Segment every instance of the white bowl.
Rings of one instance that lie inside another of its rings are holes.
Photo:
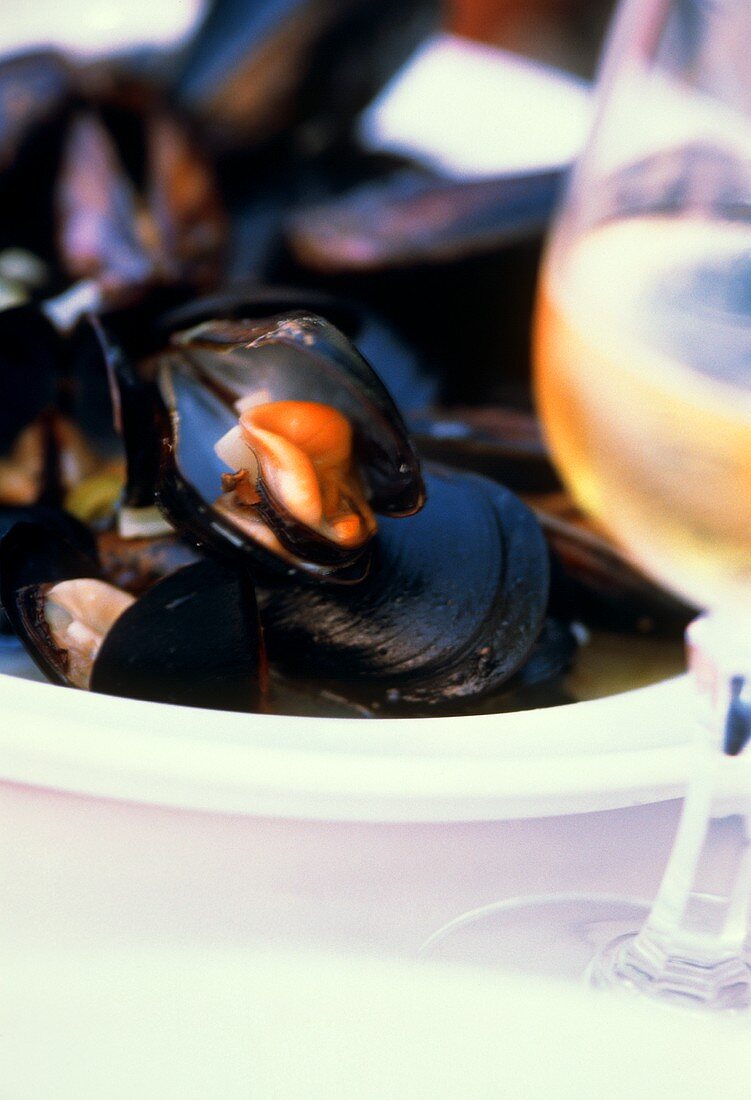
[[[552,815],[627,806],[675,797],[682,793],[688,770],[691,691],[685,676],[603,699],[546,709],[455,718],[380,719],[287,717],[202,710],[93,694],[40,683],[25,655],[7,650],[0,654],[0,779],[81,793],[192,809],[325,820],[418,821],[467,821]]]

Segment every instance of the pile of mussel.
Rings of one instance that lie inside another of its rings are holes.
[[[0,62],[0,597],[4,644],[22,643],[51,682],[86,690],[220,709],[407,715],[525,704],[534,685],[557,683],[576,655],[579,622],[603,622],[623,629],[676,628],[691,613],[645,582],[600,536],[571,520],[524,394],[512,407],[460,407],[461,375],[473,355],[471,323],[461,324],[467,344],[447,382],[447,355],[437,369],[430,356],[455,304],[431,301],[431,341],[423,346],[396,312],[384,319],[384,278],[356,283],[349,298],[320,274],[327,247],[341,268],[341,211],[356,219],[361,189],[377,189],[376,215],[386,217],[409,175],[408,195],[439,194],[442,220],[405,267],[405,237],[397,248],[401,300],[405,269],[423,311],[431,257],[485,241],[484,265],[515,210],[539,232],[551,207],[550,180],[524,199],[506,182],[460,193],[413,166],[380,162],[358,150],[331,80],[352,88],[351,103],[361,108],[431,24],[435,4],[395,4],[390,23],[378,3],[216,4],[190,46],[174,57],[75,65],[56,53],[23,54]],[[314,81],[334,52],[338,63],[326,81]],[[381,68],[363,64],[368,42]],[[306,267],[301,241],[318,259]]]

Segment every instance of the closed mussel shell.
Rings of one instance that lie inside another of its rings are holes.
[[[183,67],[172,93],[174,100],[204,121],[207,136],[217,150],[249,154],[276,142],[298,146],[303,153],[319,152],[348,134],[355,117],[439,21],[441,5],[434,0],[286,0],[217,0],[184,52]]]
[[[428,502],[422,512],[403,522],[383,520],[377,537],[370,574],[360,585],[351,587],[308,587],[262,586],[258,594],[270,660],[292,675],[316,677],[334,684],[340,692],[370,704],[408,708],[415,704],[447,708],[457,704],[466,709],[473,701],[496,690],[521,666],[530,653],[544,621],[548,595],[548,557],[544,540],[534,516],[514,495],[500,485],[480,477],[434,468],[427,475]]]

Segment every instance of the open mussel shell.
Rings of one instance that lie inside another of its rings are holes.
[[[23,55],[0,62],[0,247],[24,247],[51,261],[54,289],[62,290],[71,280],[95,282],[101,298],[110,302],[129,301],[155,282],[188,281],[195,285],[214,285],[223,268],[226,236],[225,218],[212,167],[200,150],[191,124],[157,90],[156,85],[128,72],[126,66],[75,64],[50,51]]]
[[[157,319],[164,313],[192,297],[192,291],[183,284],[154,287],[142,301],[90,314],[79,323],[71,337],[71,359],[75,365],[75,381],[72,405],[75,417],[87,433],[109,454],[124,452],[126,472],[120,506],[136,509],[154,507],[160,448],[160,436],[155,430],[153,408],[160,400],[152,393],[154,382],[140,376],[137,368],[138,362],[158,350],[162,342],[157,327]]]
[[[0,487],[0,506],[31,506],[37,504],[60,504],[64,494],[64,484],[74,472],[73,463],[64,468],[70,435],[57,408],[63,387],[67,354],[63,341],[40,311],[31,302],[0,310]]]
[[[265,665],[254,597],[250,583],[219,562],[205,560],[185,567],[163,579],[119,614],[105,635],[90,671],[90,690],[146,700],[225,709],[257,710],[265,687]],[[41,526],[18,523],[0,543],[0,593],[13,626],[35,663],[53,683],[72,687],[68,652],[54,641],[45,610],[45,597],[55,583],[83,578],[101,582],[103,576],[96,560]]]
[[[514,495],[500,485],[481,477],[435,468],[427,474],[428,503],[420,513],[402,522],[383,520],[379,527],[370,574],[360,585],[350,587],[262,585],[257,592],[270,660],[289,675],[314,678],[367,705],[408,711],[416,706],[467,710],[473,702],[497,690],[530,656],[545,618],[548,595],[548,551],[535,517]]]
[[[70,121],[58,175],[55,198],[58,218],[58,250],[66,275],[77,280],[94,279],[107,299],[119,301],[154,283],[187,282],[212,285],[220,275],[225,235],[224,217],[211,169],[194,145],[185,126],[160,103],[131,119],[126,117],[125,143],[115,129],[119,118],[108,123],[106,110],[80,109]]]
[[[65,669],[65,657],[53,643],[46,627],[41,604],[41,586],[48,586],[77,577],[88,577],[101,581],[101,572],[95,558],[75,542],[70,541],[59,532],[37,523],[21,521],[13,525],[0,541],[0,600],[12,628],[44,675],[54,683],[67,686],[69,682]]]
[[[378,364],[378,375],[400,410],[422,410],[433,403],[437,390],[436,380],[426,372],[411,350],[381,318],[354,301],[305,288],[240,284],[233,288],[197,298],[187,285],[153,288],[146,299],[130,306],[98,312],[84,320],[75,331],[71,357],[75,362],[75,415],[89,436],[103,437],[112,430],[113,415],[127,452],[127,483],[123,502],[135,508],[153,503],[159,448],[148,450],[147,441],[152,435],[153,419],[146,394],[152,382],[137,370],[138,363],[163,349],[173,332],[186,330],[213,320],[261,319],[297,309],[323,316],[346,336],[365,360]],[[110,408],[106,379],[115,409]]]
[[[260,404],[289,401],[312,402],[331,407],[346,418],[353,430],[354,458],[363,480],[370,508],[384,515],[406,515],[420,508],[425,497],[418,460],[401,417],[387,390],[351,342],[327,320],[313,313],[299,310],[260,318],[217,318],[195,324],[184,332],[173,333],[168,345],[135,366],[119,339],[100,325],[100,335],[111,372],[119,389],[119,413],[126,442],[138,459],[145,481],[154,481],[141,495],[153,494],[164,513],[178,531],[226,556],[259,564],[277,572],[349,582],[360,580],[368,568],[368,541],[350,547],[318,539],[302,524],[280,513],[275,534],[293,557],[281,557],[252,538],[215,506],[227,467],[214,453],[214,444],[238,424],[237,400]]]
[[[297,310],[255,321],[226,322],[214,321],[173,338],[173,345],[179,348],[180,357],[205,385],[223,389],[232,399],[262,396],[264,401],[317,401],[341,411],[355,429],[358,454],[374,511],[384,515],[410,515],[422,505],[424,494],[417,457],[395,403],[372,368],[343,333],[323,317],[308,311]],[[178,373],[187,376],[173,356],[167,368],[174,389]]]

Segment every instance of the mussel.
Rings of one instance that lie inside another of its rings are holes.
[[[73,66],[52,50],[32,52],[4,58],[0,64],[0,245],[4,248],[21,244],[47,258],[52,258],[54,234],[53,212],[50,200],[50,182],[59,159],[65,119],[74,94],[75,80]]]
[[[20,506],[5,505],[0,507],[0,539],[19,523],[34,523],[61,537],[67,542],[78,548],[81,553],[90,556],[95,556],[96,552],[94,535],[86,525],[61,508],[42,505]],[[0,596],[0,636],[5,638],[11,637],[13,633],[10,621],[4,611]]]
[[[409,712],[415,708],[469,708],[504,684],[530,657],[545,620],[548,596],[548,564],[546,544],[534,516],[511,492],[488,479],[436,467],[426,471],[427,503],[421,512],[402,522],[381,519],[369,576],[354,586],[292,586],[279,582],[264,582],[257,590],[270,661],[289,674],[311,678],[367,705]],[[562,670],[572,657],[570,641],[551,634],[545,643],[546,676]]]
[[[349,134],[356,116],[425,36],[435,27],[441,14],[438,0],[261,0],[252,4],[240,0],[218,0],[191,42],[173,92],[176,101],[204,120],[207,137],[218,149],[248,154],[275,143],[300,144],[317,153]]]
[[[550,491],[560,487],[560,482],[545,445],[537,419],[531,412],[499,405],[435,407],[416,411],[408,416],[408,424],[420,452],[426,458],[492,477],[513,490],[525,493]]]
[[[71,379],[69,371],[69,350],[65,341],[52,324],[31,302],[0,310],[0,383],[4,397],[0,405],[0,510],[38,505],[63,506],[68,493],[99,468],[100,458],[77,422],[71,404]]]
[[[212,168],[198,147],[188,122],[165,102],[155,87],[121,70],[78,66],[51,52],[13,57],[0,63],[0,245],[30,248],[52,264],[54,289],[64,290],[72,279],[90,284],[83,305],[132,297],[155,283],[181,281],[194,286],[212,285],[220,273],[225,239],[225,219]],[[81,295],[79,291],[71,304],[66,298],[46,312],[65,323],[67,310],[75,318]]]
[[[13,627],[35,662],[53,683],[141,699],[234,710],[259,710],[265,689],[265,662],[252,585],[219,562],[205,560],[183,567],[159,581],[137,600],[103,579],[98,562],[64,538],[39,525],[19,523],[0,542],[0,596]]]
[[[527,498],[541,525],[551,550],[552,570],[551,605],[554,612],[567,619],[575,618],[587,625],[613,631],[681,637],[687,625],[699,611],[654,582],[632,563],[625,552],[600,528],[581,513],[570,496],[562,491],[531,496]]]
[[[562,170],[470,181],[448,180],[415,166],[390,172],[341,194],[298,205],[286,214],[284,235],[288,251],[287,266],[279,265],[284,278],[321,287],[335,294],[344,288],[384,315],[405,340],[441,373],[441,404],[522,403],[529,400],[529,332],[543,236],[562,184]]]
[[[97,445],[106,437],[104,452],[90,445],[91,422],[82,421],[80,393],[87,372],[80,371],[69,335],[85,311],[162,297],[166,288],[182,295],[214,282],[221,271],[224,239],[224,217],[211,169],[196,147],[188,126],[152,87],[114,70],[84,68],[50,52],[9,58],[0,63],[0,242],[6,248],[0,257],[19,258],[19,248],[35,248],[47,261],[45,284],[12,297],[0,313],[0,383],[9,396],[0,409],[0,505],[62,504],[83,479],[100,473],[104,462],[113,457],[110,438],[101,429],[101,408],[110,406],[100,388],[93,423]],[[26,254],[25,269],[41,261]]]
[[[412,346],[405,342],[380,314],[368,308],[360,301],[344,295],[334,295],[313,287],[299,287],[277,283],[270,285],[239,281],[214,293],[167,308],[163,306],[158,326],[163,338],[169,338],[172,332],[191,328],[208,321],[225,320],[259,319],[296,310],[302,310],[322,316],[343,333],[366,361],[377,366],[378,375],[402,414],[407,415],[435,404],[438,393],[438,382],[430,364],[419,357]]]
[[[166,346],[134,365],[104,325],[99,327],[102,342],[120,393],[120,410],[125,438],[137,434],[143,481],[153,480],[152,492],[167,518],[180,531],[222,555],[284,573],[354,582],[367,573],[375,515],[408,516],[422,507],[424,491],[416,455],[399,412],[374,371],[345,336],[323,317],[300,310],[263,318],[209,320],[172,335]]]
[[[546,227],[561,189],[562,172],[552,171],[521,177],[510,176],[464,181],[451,180],[414,167],[389,174],[325,202],[296,209],[287,217],[286,236],[297,259],[304,265],[326,274],[368,272],[459,260],[541,234]]]
[[[105,300],[119,300],[154,283],[185,282],[195,286],[212,285],[219,276],[224,238],[223,214],[210,170],[192,145],[184,128],[164,109],[144,118],[142,163],[135,181],[129,175],[113,136],[94,111],[81,111],[72,118],[62,159],[56,197],[59,253],[66,274],[77,280],[95,280]]]

